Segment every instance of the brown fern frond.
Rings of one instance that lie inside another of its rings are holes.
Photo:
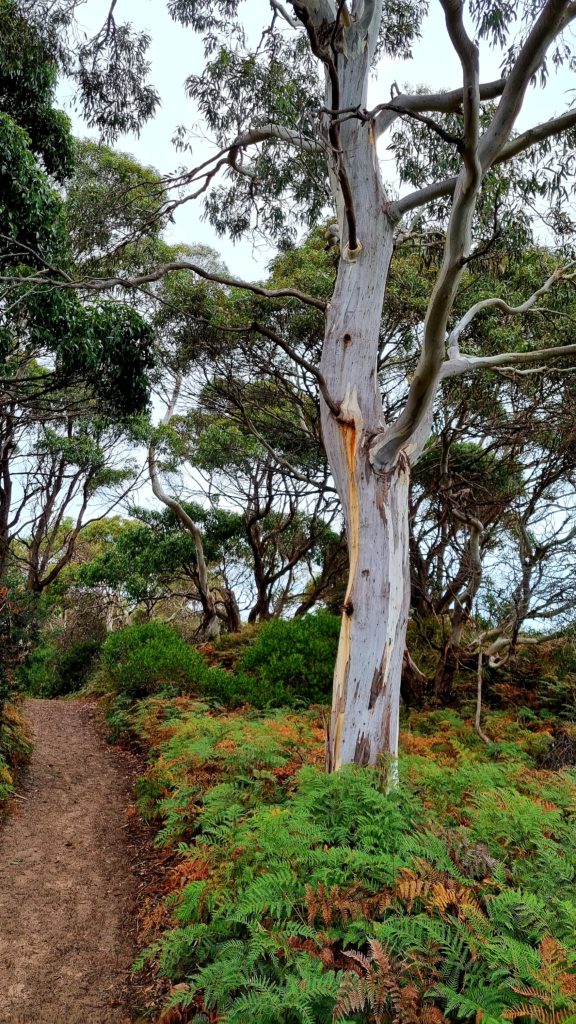
[[[438,1007],[431,1005],[426,1005],[421,1008],[419,1021],[420,1020],[421,1024],[446,1024],[446,1017]]]
[[[313,926],[319,917],[325,927],[331,927],[337,919],[345,923],[363,918],[372,921],[380,917],[392,901],[393,890],[385,889],[377,893],[368,893],[360,883],[346,888],[334,886],[327,890],[324,884],[320,884],[314,889],[309,885],[305,885],[305,890],[308,925]]]
[[[537,1020],[541,1024],[558,1024],[563,1018],[556,1013],[553,1009],[530,1002],[505,1010],[502,1016],[507,1019],[514,1020],[523,1017],[527,1017],[533,1020]]]
[[[566,964],[566,949],[556,939],[551,936],[545,935],[541,941],[540,946],[540,951],[543,968],[545,965],[552,968]]]
[[[369,939],[369,945],[372,955],[371,959],[379,968],[384,975],[390,972],[392,968],[389,956],[382,944],[377,939]]]
[[[425,900],[428,895],[431,884],[428,880],[420,878],[412,873],[405,870],[396,885],[395,894],[406,906],[409,913],[414,903],[418,899]]]
[[[344,955],[348,958],[361,966],[368,975],[371,970],[371,964],[370,959],[359,951],[355,950],[344,951]]]
[[[463,916],[467,908],[481,912],[480,906],[473,894],[467,887],[457,884],[436,883],[432,886],[427,905],[429,909],[438,909],[443,916],[450,912],[459,918]]]
[[[512,986],[514,993],[530,998],[539,999],[545,1002],[548,998],[548,994],[545,990],[530,986]]]
[[[320,952],[319,958],[326,968],[330,969],[334,968],[335,962],[335,957],[334,952],[332,948],[328,946],[322,948]]]
[[[446,877],[445,873],[440,871],[423,858],[415,858],[414,863],[416,867],[418,877],[424,878],[433,883],[444,881]]]
[[[417,965],[410,961],[396,961],[378,939],[368,939],[368,954],[353,949],[343,953],[353,964],[342,980],[332,1020],[336,1023],[349,1013],[368,1012],[371,1024],[446,1024],[446,1019],[438,1008],[430,1005],[422,1006],[422,995],[430,989],[431,979],[435,977],[433,966],[422,976],[423,965],[420,957]]]
[[[336,1024],[348,1015],[362,1012],[365,1009],[367,993],[365,980],[355,975],[347,975],[342,981],[339,989],[338,998],[333,1010],[333,1022]]]
[[[558,977],[558,982],[562,995],[570,997],[576,996],[576,976],[573,971],[561,973]]]
[[[332,910],[331,899],[324,884],[320,883],[314,890],[309,884],[305,885],[308,924],[312,927],[317,917],[320,917],[326,927],[330,927],[332,923]]]
[[[540,806],[546,811],[551,813],[559,811],[562,809],[557,805],[550,801],[536,798],[537,797],[532,797],[533,802],[538,804]]]
[[[560,995],[571,997],[576,994],[576,976],[573,968],[568,962],[568,953],[564,946],[557,940],[551,936],[544,936],[540,944],[541,968],[535,979],[543,984],[547,991],[557,989]]]

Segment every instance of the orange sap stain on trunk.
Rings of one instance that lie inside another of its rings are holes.
[[[356,388],[348,387],[341,408],[338,423],[345,458],[347,491],[345,504],[348,548],[350,566],[335,669],[332,721],[332,734],[329,739],[329,747],[327,760],[329,770],[337,770],[341,762],[341,746],[344,729],[348,678],[347,672],[350,655],[350,649],[353,607],[351,599],[358,566],[360,509],[356,476],[357,462],[357,454],[363,427],[363,418],[358,404]]]

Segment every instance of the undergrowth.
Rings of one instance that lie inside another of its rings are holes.
[[[0,812],[3,803],[13,791],[15,771],[27,762],[31,752],[31,746],[29,734],[25,721],[21,713],[19,705],[13,702],[7,701],[2,706],[0,714]]]
[[[412,715],[402,736],[401,788],[386,793],[386,771],[348,768],[332,776],[322,771],[322,722],[313,714],[217,714],[187,698],[145,701],[129,715],[129,726],[150,749],[150,766],[138,785],[140,813],[159,823],[158,843],[179,853],[167,876],[168,895],[160,905],[148,906],[144,923],[152,940],[137,966],[149,963],[171,986],[161,1020],[232,1024],[413,1024],[463,1020],[555,1024],[576,1022],[576,781],[573,773],[537,770],[535,760],[551,739],[538,723],[526,729],[500,712],[486,714],[486,729],[495,742],[483,745],[469,724],[452,712]]]
[[[324,612],[288,621],[271,621],[260,625],[257,630],[250,629],[195,648],[187,643],[170,625],[153,620],[127,627],[110,634],[101,647],[99,664],[91,682],[133,701],[159,693],[163,695],[190,694],[217,705],[232,708],[248,704],[257,708],[307,706],[311,703],[329,700],[339,632],[339,619]]]

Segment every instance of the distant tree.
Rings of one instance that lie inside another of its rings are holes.
[[[133,488],[138,473],[125,428],[102,419],[75,417],[69,414],[65,418],[42,422],[16,438],[20,449],[4,467],[4,481],[9,484],[13,497],[6,526],[8,557],[24,576],[26,589],[34,594],[40,594],[55,581],[72,559],[79,535],[88,523],[104,517],[117,507]]]
[[[124,522],[121,529],[104,551],[80,567],[76,577],[78,585],[95,588],[103,585],[118,595],[132,613],[142,611],[146,617],[176,618],[192,632],[201,633],[203,628],[203,607],[195,543],[189,532],[183,530],[177,516],[169,509],[158,512],[132,508],[133,519]],[[239,543],[240,524],[238,516],[228,512],[208,509],[197,505],[184,504],[185,511],[201,527],[203,550],[208,563],[217,616],[227,629],[233,631],[240,629],[240,616],[235,596],[228,583],[227,566]]]
[[[99,487],[111,483],[115,473],[106,462],[104,450],[110,443],[111,417],[121,420],[145,409],[149,395],[149,374],[154,362],[152,330],[144,318],[126,303],[93,297],[88,302],[75,291],[56,289],[42,278],[49,266],[68,278],[73,267],[62,188],[73,171],[75,151],[68,119],[54,107],[57,67],[51,42],[16,1],[2,0],[0,7],[0,141],[3,153],[0,169],[0,240],[1,276],[5,283],[0,311],[0,593],[0,674],[9,685],[13,662],[25,647],[26,623],[33,620],[35,601],[30,597],[44,588],[68,557],[90,498]],[[56,552],[52,544],[76,494],[80,510],[63,550]],[[17,567],[27,544],[26,570]],[[30,280],[39,272],[42,279],[30,288]]]

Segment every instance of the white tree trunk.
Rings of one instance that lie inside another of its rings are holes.
[[[342,621],[335,675],[327,760],[329,771],[348,763],[373,764],[381,752],[396,757],[398,750],[398,735],[400,686],[409,603],[408,528],[408,496],[409,474],[405,467],[388,480],[382,481],[371,472],[366,473],[359,461],[356,473],[350,474],[359,485],[351,484],[349,492],[351,512],[348,522],[348,537],[351,565]]]
[[[327,750],[327,769],[336,770],[346,763],[373,764],[381,753],[397,755],[400,685],[409,602],[408,515],[409,459],[402,451],[390,469],[376,472],[370,461],[370,444],[385,428],[377,370],[380,323],[393,241],[393,226],[386,212],[386,199],[380,179],[371,125],[353,120],[341,124],[341,152],[353,199],[359,252],[350,252],[343,197],[338,192],[342,256],[334,293],[328,309],[321,370],[338,415],[322,403],[323,438],[334,479],[341,499],[346,523],[350,568],[335,673],[333,703]],[[340,107],[345,108],[366,104],[367,54],[351,59],[339,57]],[[337,184],[338,168],[336,160],[331,176]]]

